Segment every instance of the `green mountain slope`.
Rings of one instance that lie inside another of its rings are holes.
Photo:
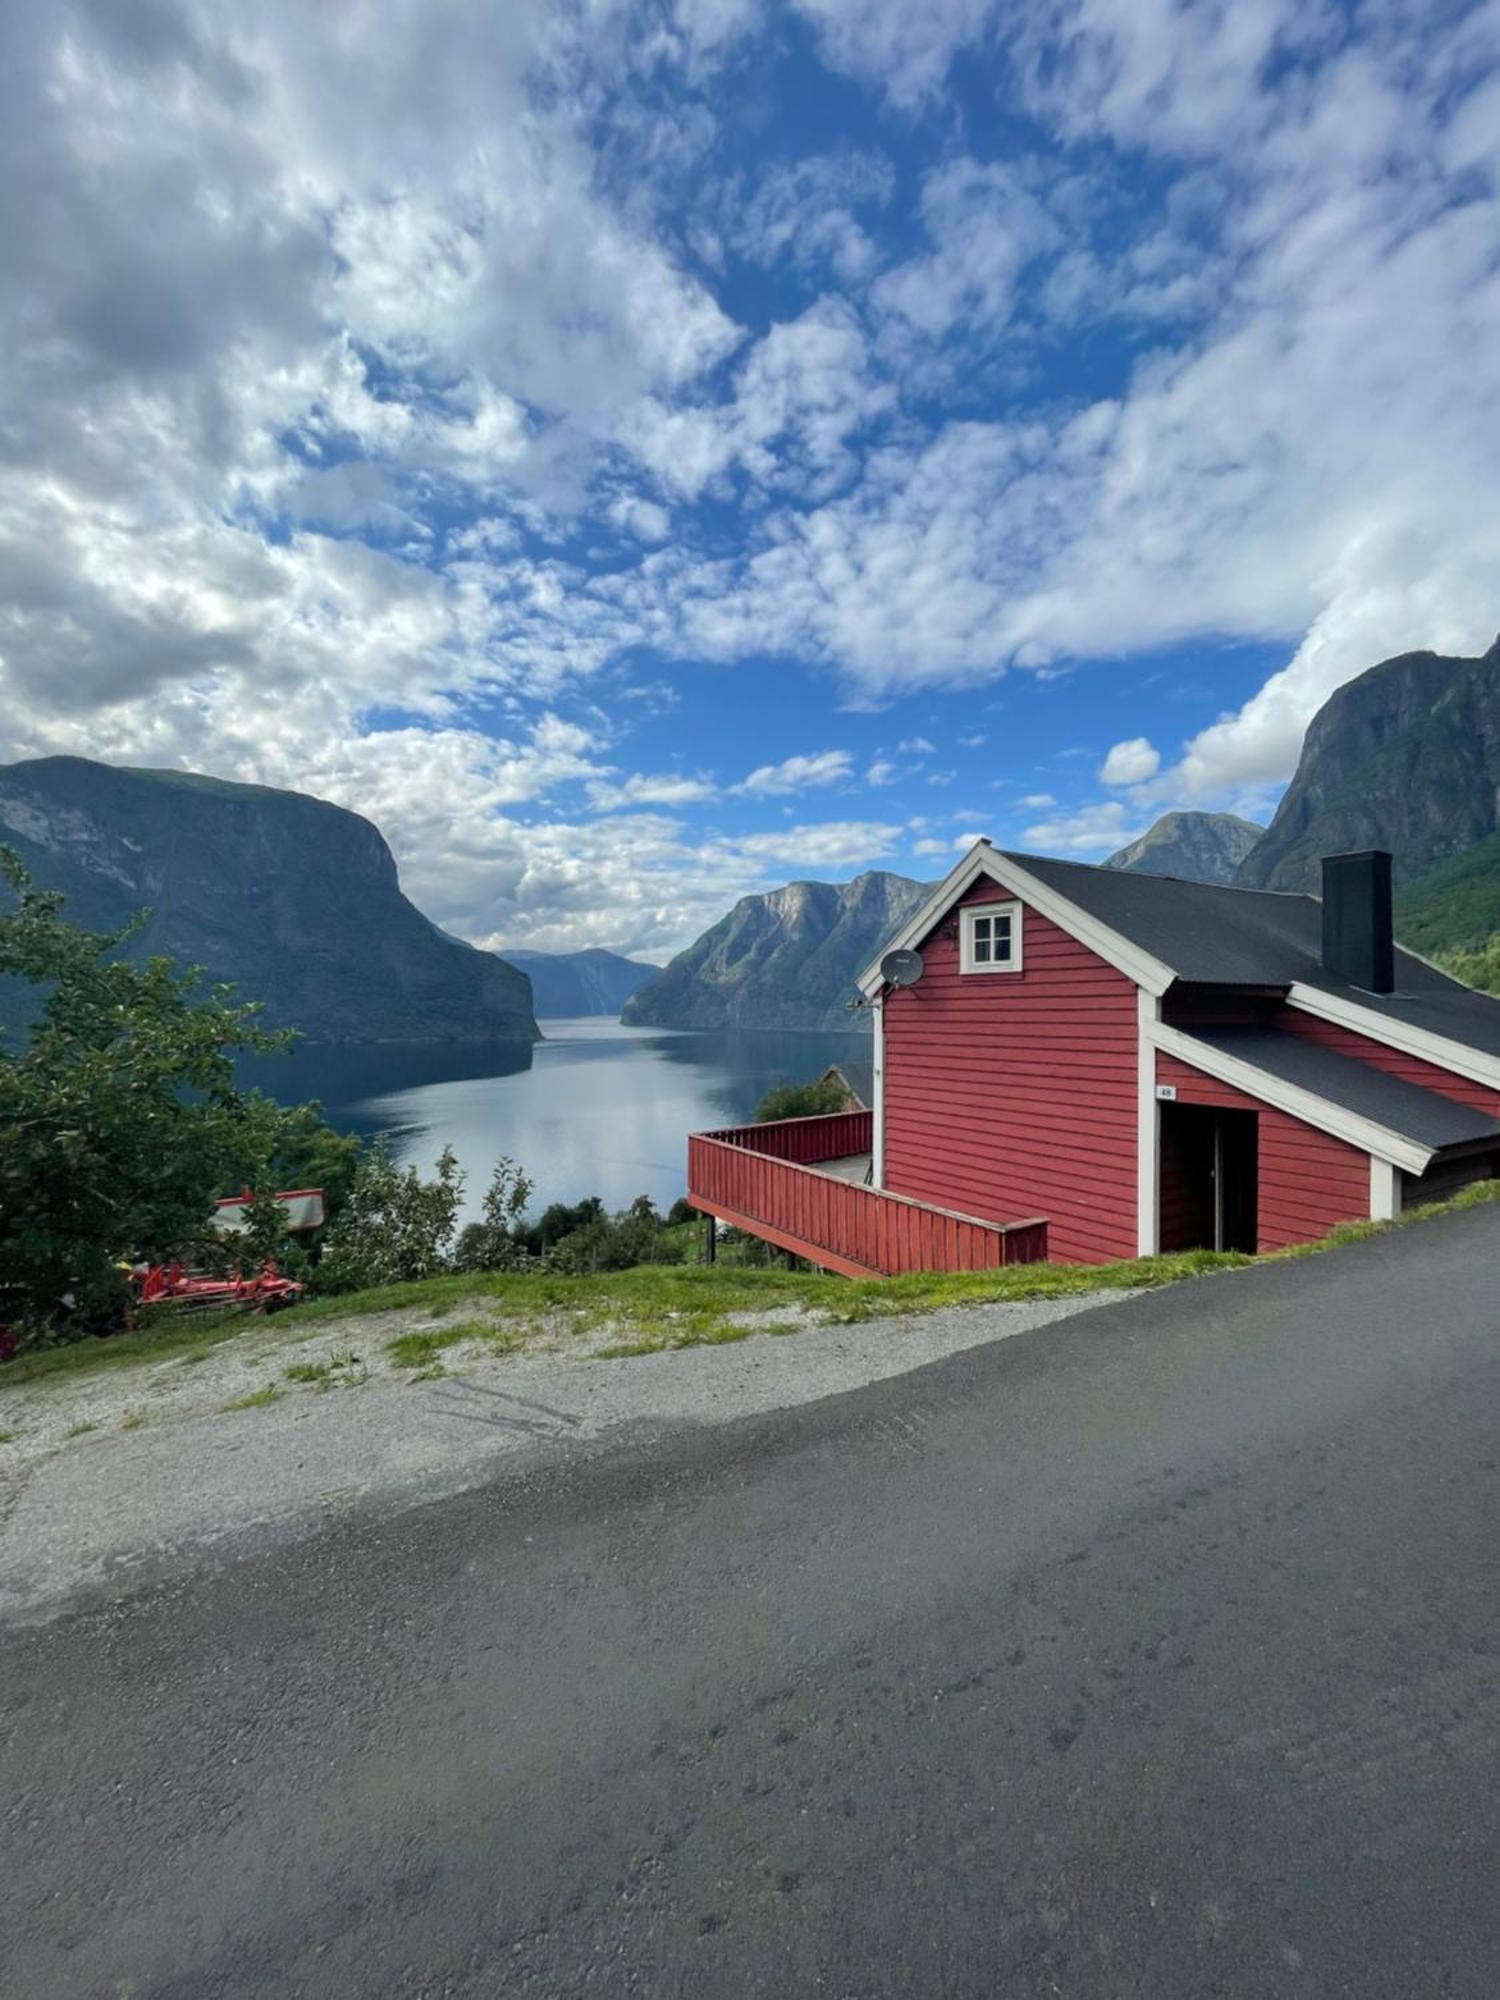
[[[1262,836],[1263,828],[1234,814],[1176,810],[1160,817],[1145,834],[1108,858],[1102,865],[1107,868],[1224,885],[1233,883],[1237,870]]]
[[[113,929],[142,906],[152,911],[144,933],[129,946],[132,958],[163,952],[236,985],[242,998],[265,1001],[268,1023],[298,1027],[311,1042],[345,1044],[397,1041],[493,1043],[536,1039],[529,981],[511,966],[440,931],[400,892],[394,859],[377,829],[353,813],[304,795],[175,772],[127,769],[74,758],[50,758],[0,767],[0,839],[15,847],[39,884],[66,892],[70,917],[93,929]],[[19,1020],[26,996],[16,987],[0,994],[0,1026]]]
[[[527,950],[508,950],[504,960],[524,972],[531,981],[535,1010],[539,1017],[562,1018],[589,1016],[617,1017],[629,997],[660,973],[659,966],[630,959],[607,950],[592,948],[570,953],[549,953]]]
[[[844,884],[798,882],[762,895],[749,895],[627,1002],[621,1018],[630,1024],[685,1028],[856,1029],[866,1025],[865,1015],[849,1012],[858,973],[927,894],[930,885],[874,870]]]
[[[1500,836],[1497,832],[1399,889],[1396,900],[1396,925],[1403,942],[1424,955],[1453,950],[1476,950],[1500,932]]]

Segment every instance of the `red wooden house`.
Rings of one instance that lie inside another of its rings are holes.
[[[689,1143],[689,1199],[701,1210],[845,1274],[980,1268],[1039,1257],[1090,1263],[1199,1246],[1265,1251],[1315,1239],[1343,1220],[1382,1218],[1500,1172],[1500,1001],[1475,992],[1393,944],[1389,855],[1343,855],[1324,861],[1323,898],[1211,886],[999,851],[979,841],[859,982],[874,1016],[874,1102],[871,1110],[693,1136]]]

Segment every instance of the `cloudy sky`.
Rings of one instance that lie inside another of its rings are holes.
[[[1174,804],[1269,808],[1321,699],[1363,666],[1413,645],[1480,651],[1500,626],[1500,7],[1435,0],[665,0],[260,0],[7,0],[0,51],[0,759],[66,751],[296,786],[369,813],[394,845],[408,890],[439,922],[479,942],[557,948],[592,942],[662,958],[752,887],[878,865],[935,876],[969,836],[1097,858]]]

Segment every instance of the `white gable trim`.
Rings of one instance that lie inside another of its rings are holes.
[[[1153,996],[1163,994],[1176,976],[1172,969],[1107,926],[1030,873],[1022,864],[1002,855],[985,840],[976,844],[901,930],[884,945],[880,957],[895,949],[914,949],[973,885],[986,877],[1054,923]],[[879,957],[863,971],[858,984],[867,997],[873,998],[882,986]]]
[[[884,996],[881,992],[873,999],[873,1092],[871,1185],[879,1191],[885,1188],[885,1063]]]
[[[1342,996],[1329,994],[1315,987],[1294,983],[1287,994],[1287,1004],[1402,1052],[1424,1060],[1472,1081],[1500,1091],[1500,1059],[1407,1023],[1401,1022]]]
[[[1361,1150],[1375,1158],[1415,1174],[1423,1172],[1436,1151],[1257,1068],[1245,1060],[1205,1044],[1176,1028],[1158,1022],[1149,1031],[1154,1046],[1191,1066]]]
[[[1137,1255],[1144,1258],[1158,1254],[1160,1246],[1160,1107],[1156,1094],[1156,1063],[1153,1033],[1160,1024],[1161,998],[1138,988],[1137,1063]]]

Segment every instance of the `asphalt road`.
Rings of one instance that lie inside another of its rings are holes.
[[[1179,1287],[788,1413],[649,1439],[402,1513],[375,1516],[4,1640],[0,1943],[6,1995],[546,1995],[1121,1996],[1484,1996],[1500,1993],[1500,1210],[1437,1221],[1345,1252]]]

